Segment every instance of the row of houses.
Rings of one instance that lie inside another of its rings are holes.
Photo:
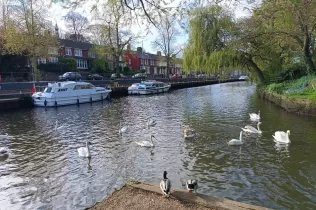
[[[162,56],[160,51],[157,52],[157,54],[148,53],[143,51],[142,47],[137,47],[137,51],[132,51],[129,45],[124,53],[120,58],[120,67],[128,66],[132,70],[138,70],[145,69],[147,74],[156,75],[167,75],[170,73],[173,74],[182,74],[183,72],[180,59],[173,57],[170,63],[169,68],[169,73],[167,71],[167,65],[166,61],[165,56]],[[38,58],[38,64],[57,63],[60,58],[72,58],[76,59],[77,69],[81,71],[87,71],[92,69],[92,62],[96,57],[93,51],[93,44],[90,43],[80,42],[68,39],[60,39],[60,47],[49,47],[48,57],[42,57]],[[114,56],[108,56],[109,69],[113,70],[114,62]]]

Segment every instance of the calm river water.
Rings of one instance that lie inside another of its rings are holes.
[[[316,118],[287,113],[268,102],[260,100],[256,94],[256,87],[248,83],[238,82],[178,90],[162,95],[125,97],[108,102],[68,106],[55,109],[36,108],[0,114],[0,134],[8,133],[10,138],[0,138],[0,147],[5,146],[10,149],[9,159],[0,160],[0,209],[84,209],[105,198],[116,189],[120,188],[127,180],[136,179],[157,183],[162,179],[162,171],[166,170],[174,188],[183,189],[181,179],[196,178],[199,182],[198,192],[248,203],[278,209],[316,209]],[[263,135],[244,135],[244,144],[240,146],[228,146],[227,142],[233,138],[239,138],[240,127],[255,123],[250,121],[248,113],[256,112],[261,109],[262,123]],[[287,147],[281,147],[275,144],[271,135],[278,130],[287,130],[291,130],[291,144]],[[91,142],[92,157],[90,163],[88,159],[79,157],[76,149],[85,145],[86,139]],[[148,139],[151,133],[157,137],[154,149],[138,147],[133,141]],[[182,123],[196,130],[196,138],[184,140]],[[157,125],[148,130],[146,126],[146,119],[150,116],[157,121]],[[129,132],[120,136],[118,132],[120,122],[130,128]],[[54,130],[56,119],[62,128]]]

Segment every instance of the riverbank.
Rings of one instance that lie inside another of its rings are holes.
[[[306,76],[299,79],[275,84],[275,83],[264,86],[259,87],[258,91],[261,98],[269,101],[284,109],[288,112],[306,115],[316,116],[316,76]]]
[[[33,83],[28,82],[26,83],[1,83],[2,87],[0,91],[0,111],[15,110],[21,108],[27,108],[32,107],[31,95],[31,91]],[[218,81],[219,80],[206,80],[187,78],[189,79],[172,80],[170,90],[174,90],[178,89],[209,85],[221,83],[243,81],[238,79],[230,79]],[[110,95],[111,98],[116,97],[128,96],[128,86],[136,82],[141,82],[137,80],[130,81],[128,80],[123,80],[119,82],[118,81],[110,83],[107,81],[88,81],[95,85],[103,87],[111,87],[112,91]],[[41,82],[36,84],[39,87],[45,87],[48,82]],[[43,88],[38,88],[38,91],[42,91]]]
[[[149,210],[156,209],[188,210],[186,209],[195,210],[244,210],[248,209],[257,210],[268,210],[267,208],[256,206],[238,202],[220,198],[217,198],[196,193],[189,193],[185,191],[181,190],[172,190],[169,198],[164,198],[161,193],[159,186],[147,183],[136,181],[131,181],[125,185],[119,190],[115,191],[110,197],[88,209],[89,210],[114,210],[137,209],[147,209]]]

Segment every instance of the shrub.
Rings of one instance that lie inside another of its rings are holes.
[[[283,81],[290,80],[298,79],[306,75],[306,66],[304,64],[300,63],[293,63],[295,64],[290,64],[285,66],[282,71],[281,70],[280,77],[281,77]]]
[[[69,71],[73,72],[76,71],[77,71],[77,66],[76,59],[72,58],[63,58],[59,59],[59,61],[60,63],[68,65]]]

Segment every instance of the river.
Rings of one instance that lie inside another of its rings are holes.
[[[5,146],[9,148],[9,158],[0,161],[0,209],[84,209],[107,197],[116,189],[120,188],[127,180],[134,179],[157,183],[161,180],[163,171],[166,170],[174,188],[184,189],[181,179],[196,178],[199,183],[198,193],[211,195],[276,209],[316,209],[316,118],[287,113],[269,102],[260,100],[256,93],[256,87],[246,82],[236,82],[177,90],[161,95],[125,97],[109,101],[54,108],[34,108],[0,114],[0,134],[9,133],[9,138],[0,136],[0,147]],[[248,124],[256,126],[255,122],[250,121],[248,113],[256,112],[261,111],[263,134],[244,135],[244,144],[240,146],[228,146],[227,142],[233,138],[239,138],[240,128]],[[279,146],[274,143],[272,136],[276,130],[286,131],[291,130],[290,138],[292,142],[289,146]],[[91,161],[78,156],[77,148],[84,146],[87,139],[92,143],[90,147],[92,156]],[[144,148],[136,146],[135,141],[148,139],[151,133],[156,137],[154,148]],[[194,139],[183,139],[183,129],[182,124],[195,129],[197,134]],[[146,120],[149,116],[157,121],[156,127],[146,128]],[[118,132],[120,124],[129,126],[129,131],[121,136]],[[55,130],[56,120],[61,128]]]

